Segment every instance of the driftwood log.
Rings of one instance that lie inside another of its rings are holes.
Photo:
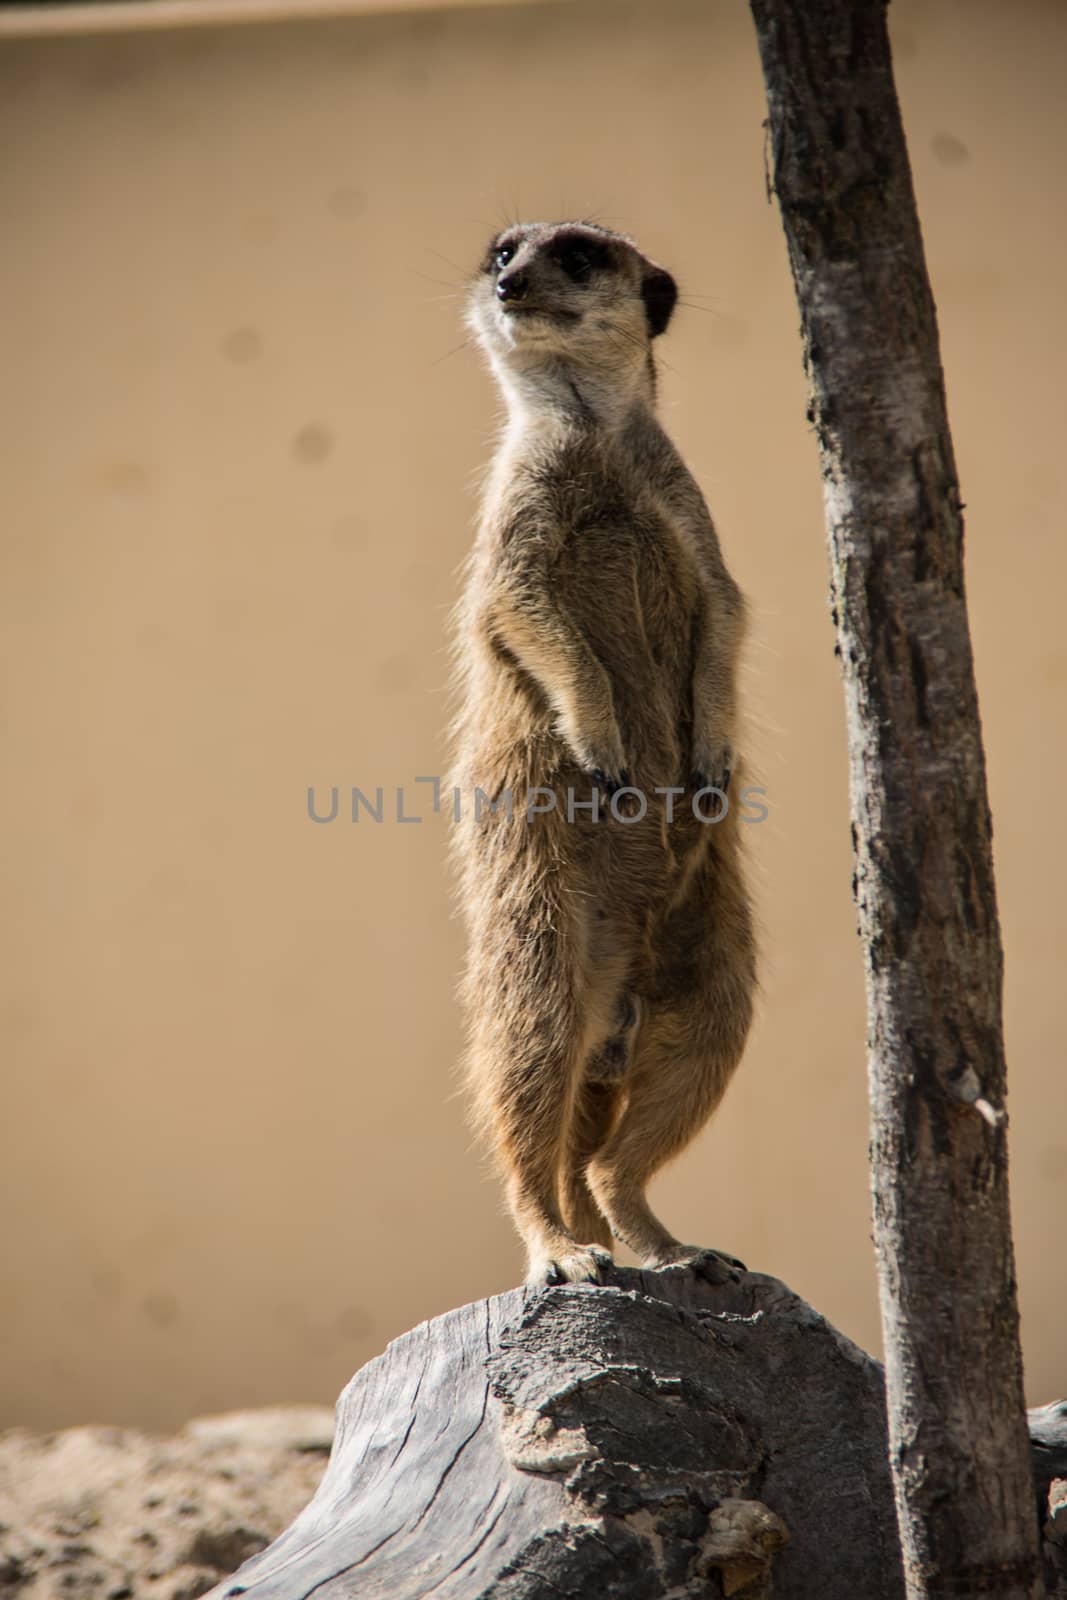
[[[887,1456],[882,1369],[781,1283],[756,1273],[714,1288],[684,1268],[657,1272],[617,1269],[609,1286],[559,1286],[533,1295],[520,1289],[455,1311],[408,1332],[356,1375],[338,1402],[338,1432],[327,1473],[314,1500],[284,1535],[212,1592],[216,1599],[329,1600],[358,1595],[363,1600],[560,1600],[560,1596],[638,1600],[735,1595],[751,1600],[899,1600],[903,1585]]]

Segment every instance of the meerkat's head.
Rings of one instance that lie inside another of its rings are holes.
[[[470,295],[468,318],[505,389],[549,394],[562,384],[583,395],[609,391],[619,396],[644,389],[650,396],[655,382],[650,342],[667,328],[678,294],[672,275],[646,258],[627,237],[587,222],[516,224],[492,238]]]

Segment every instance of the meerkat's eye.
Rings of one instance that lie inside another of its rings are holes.
[[[498,268],[503,268],[515,256],[515,248],[511,245],[506,245],[501,247],[496,251],[495,258],[495,263]]]

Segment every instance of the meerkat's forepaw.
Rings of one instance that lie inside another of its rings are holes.
[[[605,716],[589,719],[573,714],[560,719],[559,730],[566,741],[578,766],[592,784],[602,788],[610,796],[620,788],[629,785],[629,768],[621,732],[613,716]]]
[[[540,1257],[531,1261],[526,1281],[529,1288],[539,1289],[564,1283],[603,1282],[614,1263],[610,1251],[594,1244],[584,1245],[576,1244],[556,1251],[552,1257]]]
[[[741,1274],[748,1270],[743,1262],[725,1253],[708,1248],[679,1244],[670,1247],[645,1260],[643,1264],[646,1268],[656,1270],[672,1267],[683,1267],[692,1270],[713,1286],[740,1281]]]
[[[693,770],[690,776],[690,784],[695,791],[710,788],[720,791],[723,796],[727,796],[735,758],[734,753],[729,744],[698,743],[693,752]]]
[[[631,786],[630,769],[620,731],[613,719],[596,727],[580,728],[574,725],[561,727],[579,767],[593,788],[599,789],[610,801],[619,790]]]
[[[629,772],[623,768],[616,773],[609,772],[599,767],[593,767],[588,773],[593,784],[604,792],[610,800],[620,790],[631,787],[631,780]]]

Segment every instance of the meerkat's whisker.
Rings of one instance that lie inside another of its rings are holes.
[[[417,269],[409,268],[410,273],[424,282],[448,290],[458,298],[462,298],[464,293],[462,285],[435,277],[427,274]]]
[[[470,338],[466,338],[459,344],[451,348],[428,364],[431,369],[439,365],[453,356],[470,347],[471,343]]]
[[[435,249],[429,249],[427,253],[435,257],[451,268],[460,275],[458,282],[463,283],[467,276],[462,266]]]

